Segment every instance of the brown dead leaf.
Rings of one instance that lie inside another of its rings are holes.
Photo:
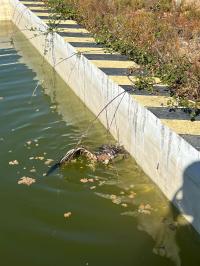
[[[68,218],[73,214],[71,212],[68,212],[64,213],[64,218]]]
[[[87,178],[84,178],[80,179],[80,182],[83,183],[87,183],[88,181],[88,179]]]
[[[14,161],[10,161],[9,164],[10,165],[18,165],[20,163],[16,160],[12,160]]]
[[[48,159],[43,163],[46,165],[48,165],[52,163],[53,161],[53,159]]]
[[[36,182],[35,179],[29,177],[23,176],[25,177],[20,178],[20,180],[18,180],[18,184],[23,184],[29,186]]]

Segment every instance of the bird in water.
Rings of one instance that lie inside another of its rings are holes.
[[[55,164],[50,168],[46,175],[48,176],[50,174],[56,170],[57,168],[62,167],[67,164],[71,162],[71,161],[80,157],[84,157],[89,161],[93,163],[101,163],[105,165],[109,164],[114,159],[120,155],[123,155],[123,157],[128,154],[127,153],[123,147],[118,145],[101,145],[103,146],[99,147],[98,151],[94,152],[89,151],[89,150],[82,146],[80,147],[74,148],[70,150]]]

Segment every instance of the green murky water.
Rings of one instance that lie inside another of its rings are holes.
[[[84,265],[99,266],[162,266],[180,265],[200,266],[199,248],[200,244],[199,236],[184,222],[157,188],[131,158],[121,161],[110,167],[97,166],[95,170],[81,162],[75,163],[47,177],[43,175],[48,169],[50,159],[55,161],[69,149],[73,147],[94,116],[89,111],[45,62],[42,58],[18,31],[15,27],[7,22],[0,22],[0,152],[0,199],[1,207],[0,230],[0,255],[1,265],[7,266],[16,265],[42,266],[61,265],[80,266]],[[101,124],[97,122],[83,143],[93,150],[103,143],[114,141]],[[18,183],[19,179],[24,176],[33,178],[37,181],[29,187]],[[66,212],[71,212],[70,218],[63,218]],[[14,38],[14,44],[9,42],[11,34]],[[80,182],[85,178],[89,179],[87,183]],[[11,165],[16,159],[18,164]],[[179,222],[177,227],[175,221]]]

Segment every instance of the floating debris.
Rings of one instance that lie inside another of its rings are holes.
[[[64,218],[68,218],[73,214],[71,212],[68,212],[64,213]]]
[[[144,214],[150,215],[153,208],[149,205],[151,204],[145,204],[147,205],[143,204],[140,204],[139,209],[138,207],[138,212]]]
[[[88,179],[87,178],[84,178],[80,179],[80,182],[83,183],[87,183],[88,181]]]
[[[3,100],[4,98],[5,97],[0,97],[0,100]]]
[[[115,195],[111,195],[110,198],[112,200],[117,199],[117,196]]]
[[[121,199],[119,198],[114,199],[112,201],[113,203],[118,205],[121,204]]]
[[[121,206],[124,207],[128,207],[128,206],[126,203],[122,203]]]
[[[10,165],[18,165],[20,163],[16,160],[12,160],[14,161],[10,161],[9,164]]]
[[[10,153],[12,153],[12,150],[7,151]]]
[[[101,186],[105,184],[107,182],[105,181],[100,181],[99,184],[99,186]]]
[[[35,159],[38,160],[44,160],[44,157],[42,156],[36,156]]]
[[[55,160],[52,159],[48,159],[43,163],[46,165],[52,164],[51,163]]]
[[[35,170],[37,169],[33,168],[29,171],[33,173],[37,171]]]
[[[18,182],[18,184],[23,184],[29,186],[36,182],[35,179],[28,177],[25,176],[21,178],[20,179]]]
[[[97,186],[93,186],[89,188],[92,190],[96,188],[96,187]]]
[[[131,191],[129,195],[127,196],[131,199],[135,198],[136,194],[135,192]]]
[[[31,145],[32,141],[27,141],[26,143],[27,145]]]
[[[33,157],[29,157],[29,160],[33,160],[35,158]]]

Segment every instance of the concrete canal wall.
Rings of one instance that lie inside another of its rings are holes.
[[[105,127],[109,127],[110,132],[116,139],[120,141],[135,159],[145,172],[160,188],[170,201],[174,203],[196,230],[200,233],[200,191],[200,152],[167,126],[149,110],[141,104],[129,93],[124,93],[124,89],[114,81],[97,66],[94,64],[76,48],[57,33],[53,33],[45,34],[48,28],[45,23],[48,19],[41,19],[27,7],[17,0],[0,0],[0,4],[12,11],[11,18],[13,22],[53,67],[57,72],[76,94],[96,116],[104,106],[115,97],[121,93],[119,97],[109,105],[99,118]],[[1,19],[9,17],[5,8],[0,13]],[[61,22],[64,28],[64,26],[75,22],[71,21]]]
[[[11,18],[11,6],[9,0],[1,0],[0,3],[0,21],[3,20],[10,20]]]

